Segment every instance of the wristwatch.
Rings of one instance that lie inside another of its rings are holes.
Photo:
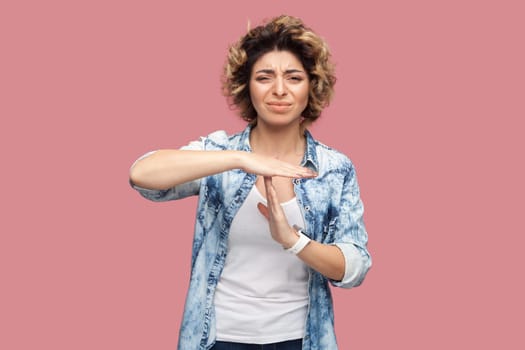
[[[303,233],[302,229],[297,229],[294,225],[294,227],[297,231],[297,233],[299,237],[298,241],[291,247],[285,250],[296,255],[302,251],[308,243],[310,243],[311,239]]]

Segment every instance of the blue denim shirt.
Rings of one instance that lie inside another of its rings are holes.
[[[303,231],[312,239],[322,243],[337,245],[345,257],[345,275],[342,281],[330,280],[311,268],[309,280],[309,305],[303,341],[303,350],[332,350],[337,349],[334,327],[333,305],[329,285],[346,288],[358,286],[363,280],[372,262],[366,247],[368,238],[363,222],[363,208],[354,167],[345,155],[318,142],[306,131],[306,149],[302,164],[319,173],[315,179],[294,179],[294,190],[306,223]],[[151,190],[132,185],[145,198],[155,201],[162,201],[178,199],[193,195],[199,195],[192,254],[190,283],[179,338],[178,350],[209,350],[215,342],[214,292],[224,266],[228,248],[228,233],[233,219],[255,182],[256,175],[246,173],[239,168],[182,184],[168,190]],[[238,150],[250,152],[249,137],[251,127],[247,127],[243,132],[230,136],[223,131],[218,131],[191,143],[182,149],[197,150]]]

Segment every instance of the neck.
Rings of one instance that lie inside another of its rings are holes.
[[[304,128],[300,125],[296,125],[288,127],[277,127],[273,128],[261,123],[252,129],[250,140],[251,147],[254,152],[281,159],[300,157],[301,158],[304,153],[306,140],[304,134]]]

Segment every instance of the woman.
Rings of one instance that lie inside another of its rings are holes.
[[[130,170],[130,182],[144,197],[156,201],[178,199],[192,195],[199,195],[193,247],[190,284],[179,339],[179,350],[206,349],[306,349],[330,350],[337,349],[334,330],[332,302],[328,282],[335,286],[351,288],[362,282],[371,264],[370,256],[366,248],[367,236],[362,220],[363,208],[353,165],[346,156],[316,141],[307,130],[307,126],[317,119],[332,95],[335,79],[326,43],[295,17],[281,16],[251,30],[230,48],[223,79],[224,93],[239,110],[241,117],[248,122],[247,128],[238,134],[228,135],[223,131],[215,132],[178,150],[160,150],[149,153],[137,160]]]

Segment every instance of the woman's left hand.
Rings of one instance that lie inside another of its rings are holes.
[[[295,230],[290,226],[283,210],[279,202],[275,188],[272,182],[272,178],[264,176],[264,181],[266,192],[267,206],[261,203],[258,203],[258,208],[262,215],[265,216],[269,223],[270,231],[273,239],[279,243],[285,248],[290,248],[296,243],[299,237]]]
[[[312,240],[297,256],[308,265],[325,276],[334,280],[339,281],[343,279],[345,272],[345,258],[342,252],[336,245],[330,244],[322,244]],[[290,248],[298,241],[299,237],[297,232],[289,224],[282,208],[279,202],[276,191],[272,183],[272,177],[264,177],[264,182],[266,190],[267,206],[258,202],[258,210],[268,219],[271,234],[273,239],[279,243],[285,248]]]

